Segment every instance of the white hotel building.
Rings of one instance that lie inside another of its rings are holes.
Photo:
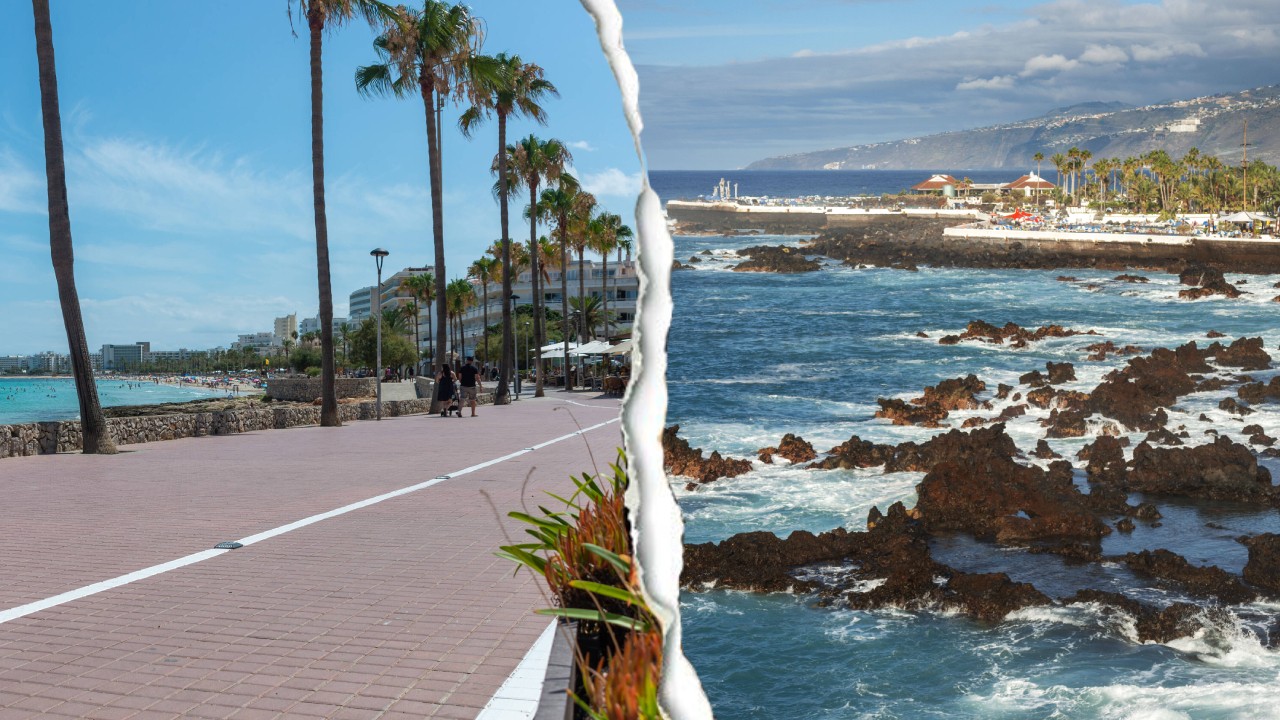
[[[612,320],[609,333],[613,336],[629,333],[635,317],[639,285],[638,269],[635,260],[617,262],[611,258],[607,266],[608,280],[602,278],[604,268],[599,260],[584,260],[585,290],[587,297],[606,297],[608,310]],[[484,305],[481,286],[478,282],[472,281],[477,297],[477,305],[468,310],[463,317],[464,350],[460,354],[471,354],[481,341],[483,329]],[[554,268],[550,273],[550,282],[543,281],[541,288],[545,306],[556,313],[562,311],[561,272]],[[532,305],[531,273],[527,270],[520,274],[512,288],[515,307]],[[501,300],[502,288],[500,282],[488,284],[488,319],[490,326],[501,322],[502,305]],[[579,269],[576,261],[571,260],[567,273],[568,293],[570,299],[577,297],[579,292]],[[603,328],[598,326],[595,330],[597,337],[602,339]],[[421,321],[426,322],[425,313]]]

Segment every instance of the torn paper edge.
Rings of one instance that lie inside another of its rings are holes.
[[[638,77],[622,42],[622,18],[614,0],[581,0],[583,7],[594,17],[601,46],[619,83],[625,114],[641,165],[642,188],[636,207],[638,231],[639,298],[634,326],[637,339],[636,370],[626,394],[623,413],[624,439],[632,482],[624,499],[632,514],[632,539],[645,598],[664,629],[664,660],[659,696],[663,710],[675,720],[699,720],[712,717],[712,710],[694,670],[681,651],[679,577],[682,567],[683,521],[663,468],[661,436],[666,414],[666,341],[672,315],[670,279],[674,250],[658,198],[650,187],[640,138],[642,123],[638,107]]]

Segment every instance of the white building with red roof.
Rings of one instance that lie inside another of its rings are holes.
[[[1054,184],[1046,180],[1034,173],[1029,173],[1006,185],[1005,188],[1009,193],[1021,193],[1025,196],[1029,196],[1036,195],[1051,191],[1055,188]]]

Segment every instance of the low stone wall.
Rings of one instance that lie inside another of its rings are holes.
[[[429,402],[434,395],[435,383],[433,379],[420,376],[415,379],[416,390],[419,398]],[[490,405],[494,404],[496,382],[486,382],[486,390],[478,394],[477,399],[477,405]]]
[[[312,402],[321,397],[322,383],[320,378],[305,378],[273,378],[268,380],[266,394],[273,399],[300,402]],[[376,382],[374,378],[336,378],[335,383],[337,399],[364,398],[373,398],[376,394]]]
[[[267,406],[262,408],[199,413],[158,415],[107,419],[108,426],[118,445],[124,445],[192,437],[235,434],[262,430],[319,425],[321,409],[317,406]],[[14,457],[77,451],[81,449],[81,426],[79,420],[8,425],[0,425],[0,458]],[[431,401],[425,399],[383,402],[383,418],[428,413]],[[339,417],[343,422],[376,419],[376,403],[369,402],[339,404]],[[492,394],[480,397],[480,402],[492,402]]]

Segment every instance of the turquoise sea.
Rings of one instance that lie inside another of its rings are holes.
[[[1147,272],[1145,285],[1113,281],[1119,271],[1064,270],[1082,282],[1057,282],[1060,272],[921,268],[919,272],[829,266],[818,272],[796,275],[729,272],[737,250],[754,244],[796,244],[798,237],[676,237],[676,259],[701,258],[695,269],[672,273],[674,313],[669,341],[669,423],[694,446],[746,459],[793,431],[823,451],[856,435],[875,442],[919,441],[944,430],[897,427],[873,418],[876,397],[914,397],[939,380],[975,373],[993,389],[1051,361],[1073,361],[1079,379],[1066,387],[1088,391],[1126,358],[1087,361],[1084,346],[1102,339],[1149,348],[1201,341],[1212,328],[1232,338],[1260,336],[1280,367],[1280,319],[1273,301],[1280,276],[1227,275],[1250,293],[1238,299],[1180,300],[1176,276]],[[1271,638],[1280,603],[1260,602],[1238,607],[1203,633],[1164,644],[1139,644],[1132,630],[1089,603],[1020,610],[1001,623],[986,624],[942,613],[820,608],[801,594],[759,594],[713,590],[683,594],[684,652],[694,664],[718,717],[737,720],[901,718],[1182,720],[1279,717],[1273,698],[1280,689],[1280,656]],[[687,491],[682,478],[671,478],[686,524],[686,542],[720,541],[738,532],[764,530],[784,536],[794,530],[863,529],[870,506],[914,502],[919,473],[883,474],[881,470],[809,471],[783,463]],[[1238,536],[1280,530],[1280,513],[1219,504],[1208,506],[1157,499],[1164,524],[1106,538],[1104,555],[1164,547],[1199,565],[1213,564],[1238,574],[1248,556]],[[1057,559],[954,538],[935,542],[934,557],[959,569],[978,572],[1003,571],[1057,599],[1072,593],[1085,572],[1090,585],[1162,606],[1186,597],[1143,581],[1115,563],[1069,565]],[[1228,390],[1192,394],[1170,410],[1171,426],[1184,425],[1196,444],[1211,441],[1210,429],[1247,443],[1242,426],[1258,422],[1274,438],[1280,430],[1280,405],[1262,402],[1245,421],[1217,408]],[[1054,323],[1103,335],[1049,339],[1020,350],[983,344],[939,345],[936,340],[976,319],[1033,327]],[[1044,434],[1037,411],[1007,423],[1008,432],[1025,452]],[[1070,459],[1090,438],[1049,440],[1055,450]],[[1280,461],[1260,460],[1280,478]],[[952,413],[955,425],[969,415],[993,412]],[[1278,371],[1249,373],[1265,381]]]
[[[76,419],[79,413],[74,381],[69,378],[26,377],[22,378],[0,378],[0,424],[14,424],[31,422]],[[178,387],[143,381],[111,379],[98,379],[97,384],[100,402],[104,406],[139,405],[187,401],[221,395],[218,391],[194,387]]]

